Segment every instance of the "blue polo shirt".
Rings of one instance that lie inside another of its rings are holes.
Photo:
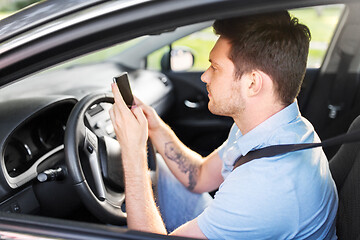
[[[232,171],[234,161],[241,155],[246,155],[249,151],[272,145],[283,144],[319,142],[320,141],[311,124],[301,116],[296,101],[268,119],[243,136],[235,123],[233,126],[228,138],[219,149],[219,155],[223,162],[222,173],[224,180],[210,205],[205,210],[197,219],[198,225],[207,238],[212,239],[337,239],[335,229],[335,220],[338,203],[337,191],[328,166],[328,161],[322,149],[317,148],[293,152],[273,157],[256,159],[241,166]]]

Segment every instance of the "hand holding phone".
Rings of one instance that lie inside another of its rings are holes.
[[[114,77],[113,80],[117,85],[122,96],[126,104],[130,109],[133,104],[134,106],[134,100],[130,86],[127,72],[124,72],[123,74],[117,77]]]

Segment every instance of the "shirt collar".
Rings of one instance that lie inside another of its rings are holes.
[[[283,125],[293,121],[301,115],[298,106],[297,101],[294,102],[269,118],[244,135],[241,134],[239,130],[236,136],[237,138],[239,133],[240,136],[237,141],[238,146],[242,155],[246,155],[249,151],[269,145],[267,141],[274,131]]]

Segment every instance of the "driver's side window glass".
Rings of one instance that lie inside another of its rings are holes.
[[[204,71],[209,65],[209,53],[214,45],[218,37],[214,33],[212,27],[210,27],[191,34],[172,43],[171,48],[173,50],[173,54],[180,51],[175,51],[183,49],[192,53],[194,61],[192,65],[185,71]],[[171,50],[169,45],[150,54],[147,58],[147,68],[153,70],[161,70],[161,61],[164,61],[163,56]],[[177,55],[178,59],[186,61],[189,58],[183,58]],[[176,66],[179,64],[173,64]]]

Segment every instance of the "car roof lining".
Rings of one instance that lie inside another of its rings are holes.
[[[0,43],[12,37],[35,28],[46,23],[70,14],[95,5],[103,2],[106,0],[89,0],[85,1],[81,0],[64,1],[52,0],[49,0],[41,2],[32,5],[0,21]]]

